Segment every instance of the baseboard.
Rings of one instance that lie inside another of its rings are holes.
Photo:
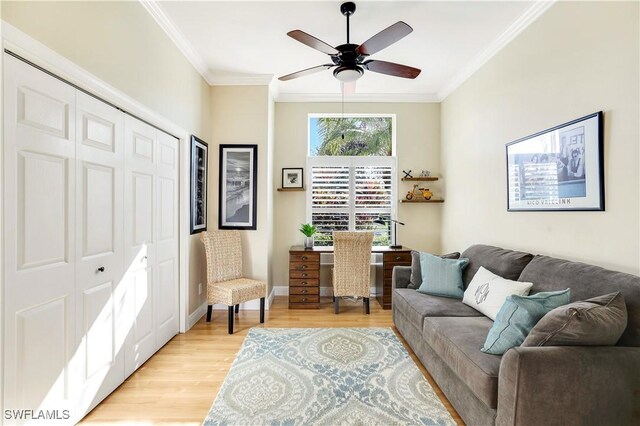
[[[276,296],[289,296],[289,286],[274,286],[272,294]],[[329,297],[333,296],[333,287],[320,287],[320,297]],[[376,291],[376,287],[370,287],[370,293],[371,297],[375,297],[377,295]]]
[[[187,331],[193,327],[206,313],[207,305],[207,303],[205,302],[199,306],[194,312],[189,315],[188,320],[187,327]]]

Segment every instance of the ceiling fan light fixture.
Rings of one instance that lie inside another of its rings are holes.
[[[348,83],[353,82],[357,80],[362,76],[364,72],[362,68],[358,66],[350,67],[340,66],[334,70],[333,75],[339,80],[344,83]]]

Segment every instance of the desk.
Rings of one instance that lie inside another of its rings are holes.
[[[291,246],[289,253],[289,309],[318,309],[320,302],[320,253],[333,253],[333,247],[315,247],[311,249],[306,249],[302,246]],[[394,266],[411,266],[411,249],[406,247],[398,249],[392,249],[388,247],[372,247],[372,253],[383,253],[383,263],[376,265],[376,298],[383,309],[390,309],[392,304],[392,271]]]

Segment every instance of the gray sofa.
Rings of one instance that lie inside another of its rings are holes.
[[[510,349],[503,356],[486,354],[480,351],[493,321],[458,300],[426,295],[408,288],[411,267],[395,267],[393,273],[393,318],[395,325],[465,422],[470,425],[640,425],[640,277],[585,264],[482,245],[474,245],[460,255],[471,260],[462,277],[466,288],[480,265],[506,279],[534,282],[531,293],[570,288],[572,302],[618,291],[623,294],[628,310],[628,325],[617,346],[605,347],[586,346],[560,347],[518,347]]]

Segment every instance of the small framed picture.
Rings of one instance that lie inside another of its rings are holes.
[[[303,168],[282,168],[282,188],[303,188],[304,181],[303,172]]]
[[[251,145],[221,144],[219,158],[219,229],[257,230],[256,220],[257,214],[257,145]]]

